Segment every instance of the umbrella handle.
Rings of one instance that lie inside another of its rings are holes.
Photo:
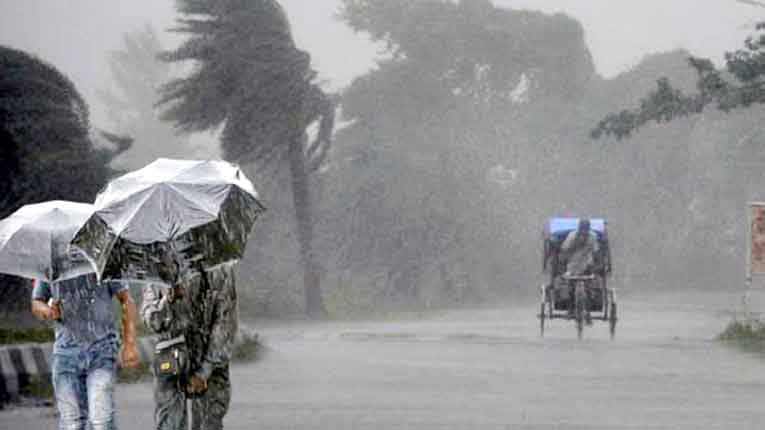
[[[59,282],[52,282],[51,285],[51,297],[49,301],[48,300],[48,305],[51,306],[55,303],[59,304],[59,308],[61,315],[59,321],[63,320],[63,310],[64,300],[61,299],[60,291]]]
[[[59,282],[52,282],[51,285],[51,298],[53,301],[62,302],[61,297],[60,291]]]

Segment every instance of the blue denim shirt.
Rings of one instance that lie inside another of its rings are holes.
[[[90,274],[67,280],[57,282],[52,285],[43,281],[36,281],[34,287],[32,295],[33,299],[47,302],[51,298],[61,301],[61,319],[55,322],[55,334],[54,353],[63,354],[77,354],[82,351],[98,348],[106,347],[118,349],[119,339],[115,323],[115,316],[113,300],[114,296],[121,291],[127,289],[127,284],[119,282],[107,282],[99,284],[94,274]]]

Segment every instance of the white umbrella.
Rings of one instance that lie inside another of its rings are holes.
[[[119,277],[129,263],[142,272],[154,272],[158,253],[157,246],[181,243],[193,246],[207,265],[213,265],[240,258],[244,252],[248,236],[255,221],[264,209],[252,184],[236,165],[223,161],[206,161],[159,159],[145,167],[117,178],[110,182],[95,200],[96,211],[77,234],[72,243],[84,251],[93,262],[100,276],[107,270],[107,277]]]
[[[94,205],[65,201],[52,201],[44,203],[34,204],[24,206],[0,222],[0,272],[26,278],[44,280],[50,282],[67,279],[94,272],[93,268],[83,254],[68,245],[74,235],[93,213],[95,209]]]

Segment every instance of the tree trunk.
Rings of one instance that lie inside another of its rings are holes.
[[[313,249],[313,229],[312,210],[307,168],[303,148],[304,137],[301,133],[295,135],[290,143],[289,159],[292,182],[292,188],[297,227],[297,236],[299,241],[301,261],[304,273],[304,288],[306,312],[311,318],[324,318],[326,314],[321,292],[319,268]]]

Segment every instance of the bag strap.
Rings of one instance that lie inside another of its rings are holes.
[[[181,344],[186,342],[185,335],[180,335],[180,336],[170,339],[158,342],[155,346],[155,350],[158,352],[174,345]]]

